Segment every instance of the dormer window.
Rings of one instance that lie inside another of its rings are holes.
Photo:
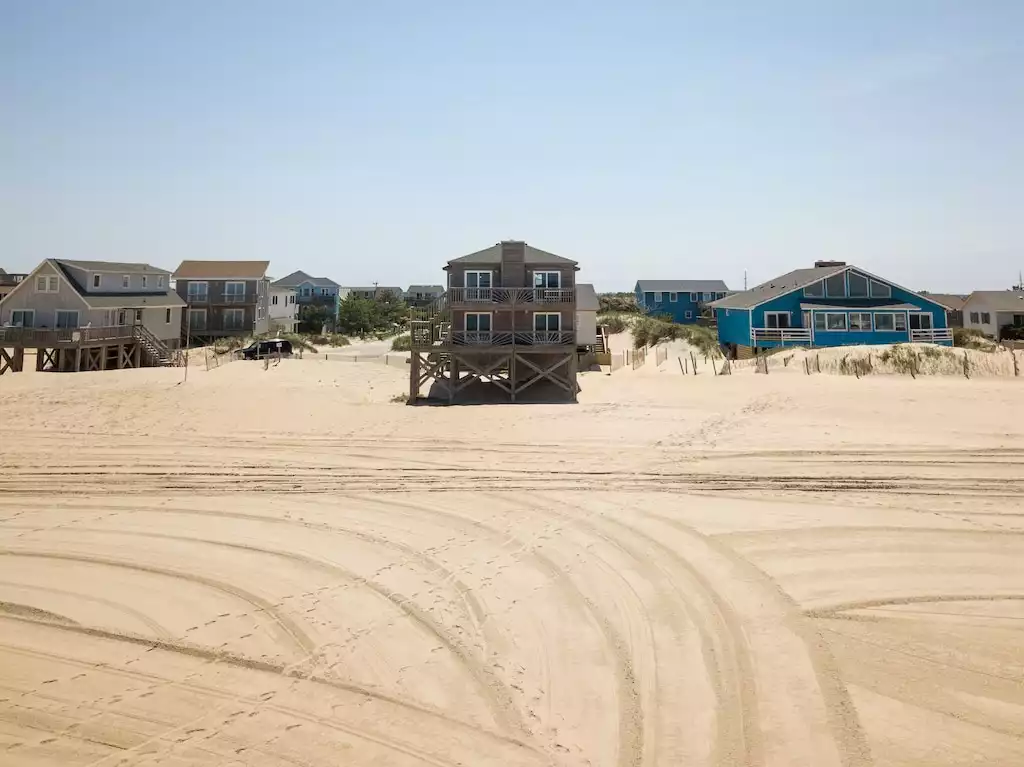
[[[130,275],[123,275],[122,280],[122,285],[123,289],[128,289],[130,286]]]
[[[148,277],[144,275],[141,278],[141,285],[143,289],[147,288],[148,286]]]
[[[101,281],[101,275],[95,273],[92,280],[92,286],[94,289],[100,287]]]

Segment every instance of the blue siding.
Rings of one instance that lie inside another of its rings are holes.
[[[638,282],[634,291],[637,301],[644,309],[646,314],[654,316],[666,316],[676,323],[685,324],[692,324],[697,322],[700,316],[700,310],[698,304],[704,302],[703,293],[697,293],[697,301],[691,300],[691,292],[676,292],[676,301],[671,301],[671,292],[661,292],[661,302],[655,300],[656,294],[651,291],[641,293]],[[718,297],[719,293],[709,293],[709,301]]]
[[[749,313],[747,309],[716,309],[716,314],[719,344],[725,344],[750,345],[750,336]]]
[[[898,304],[910,304],[931,315],[933,329],[944,329],[948,327],[946,309],[924,297],[913,294],[882,280],[891,289],[891,298],[856,298],[806,297],[801,289],[782,295],[749,310],[750,318],[748,323],[746,310],[730,309],[731,315],[743,314],[743,321],[733,317],[726,318],[722,309],[717,310],[720,343],[733,343],[741,345],[750,345],[750,327],[766,328],[765,313],[784,312],[789,314],[789,328],[805,328],[801,304],[844,307],[856,310],[870,311],[876,307]],[[908,342],[909,335],[909,323],[907,331],[846,330],[842,331],[814,330],[813,345],[819,347],[885,344]],[[780,341],[758,341],[758,347],[779,347]],[[849,327],[849,310],[847,313],[847,327]]]

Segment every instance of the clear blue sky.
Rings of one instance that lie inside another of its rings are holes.
[[[443,261],[512,237],[575,259],[599,289],[630,289],[637,278],[721,278],[740,289],[746,267],[752,284],[821,258],[846,259],[912,288],[951,291],[1009,287],[1024,262],[1024,1],[810,0],[803,2],[609,2],[602,0],[262,1],[258,0],[0,0],[0,267],[27,270],[45,257],[147,261],[173,269],[181,259],[270,259],[275,277],[298,268],[348,284],[440,282]]]

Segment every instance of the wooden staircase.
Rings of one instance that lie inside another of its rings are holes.
[[[177,355],[150,331],[140,324],[134,326],[133,333],[147,360],[149,366],[177,366]]]

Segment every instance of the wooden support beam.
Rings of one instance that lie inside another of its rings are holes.
[[[23,371],[24,363],[24,347],[17,347],[8,352],[6,348],[0,347],[0,376],[7,372],[15,373]]]
[[[511,387],[505,385],[500,377],[494,374],[494,371],[502,365],[508,363],[511,358],[511,354],[501,357],[486,368],[476,366],[467,358],[460,360],[470,369],[471,373],[464,381],[458,382],[454,388],[456,392],[460,391],[476,381],[480,380],[485,376],[490,377],[491,381],[504,391],[511,395]]]
[[[517,355],[519,361],[523,363],[536,372],[535,376],[516,388],[520,393],[535,383],[546,378],[557,385],[575,398],[573,390],[574,381],[570,383],[568,378],[562,379],[555,375],[555,371],[562,366],[568,366],[571,371],[573,352],[561,358],[544,370],[522,355]]]

